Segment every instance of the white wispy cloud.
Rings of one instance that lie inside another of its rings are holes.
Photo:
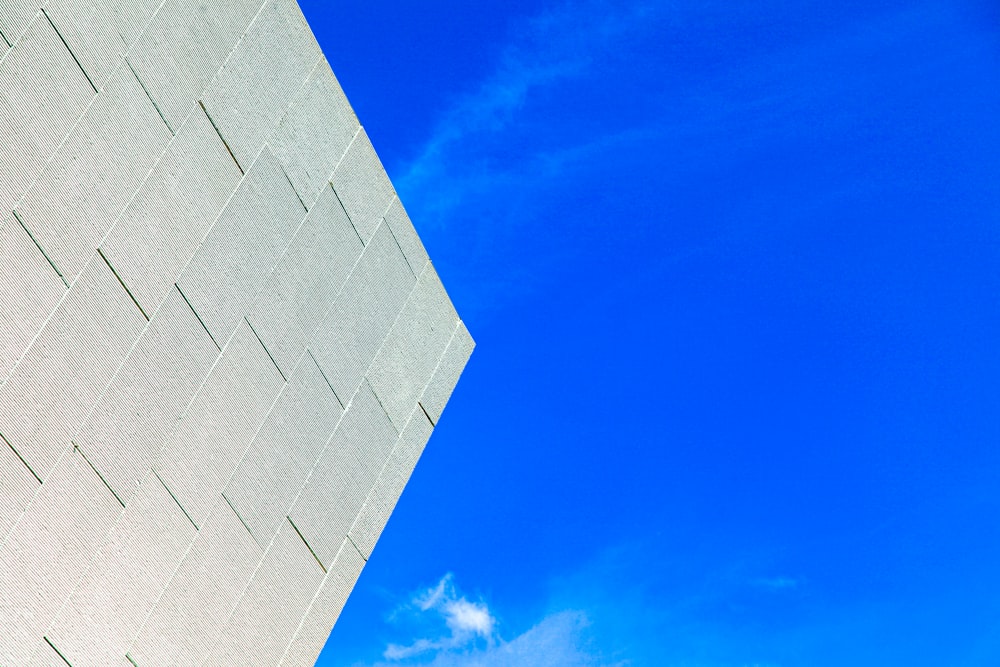
[[[416,594],[406,606],[425,614],[431,614],[437,619],[443,621],[450,634],[434,638],[420,638],[406,645],[390,644],[384,652],[383,658],[396,661],[433,651],[461,649],[483,641],[489,646],[496,642],[496,621],[485,601],[469,601],[455,586],[453,575],[448,573],[436,585]]]
[[[473,603],[463,599],[451,600],[445,606],[444,610],[447,624],[455,633],[476,635],[486,638],[492,637],[495,621],[485,605]]]
[[[445,597],[447,589],[452,588],[453,575],[449,573],[442,578],[437,585],[414,597],[413,602],[421,611],[426,611],[436,606]]]
[[[620,49],[632,31],[643,28],[656,2],[613,3],[602,0],[561,4],[525,22],[502,52],[494,71],[477,85],[455,99],[442,115],[433,132],[413,159],[402,166],[395,184],[408,202],[420,201],[423,214],[439,221],[472,195],[488,187],[523,177],[526,165],[543,159],[551,149],[539,148],[510,162],[503,148],[505,135],[518,127],[524,108],[532,98],[563,82],[586,77],[595,58]],[[588,136],[581,140],[590,145],[596,138]],[[575,143],[559,150],[572,152]]]

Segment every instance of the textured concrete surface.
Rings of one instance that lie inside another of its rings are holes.
[[[294,0],[12,0],[0,3],[0,630],[0,666],[308,665],[314,662],[391,513],[474,347],[374,150]]]

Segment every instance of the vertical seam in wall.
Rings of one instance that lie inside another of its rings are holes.
[[[241,173],[245,175],[245,171],[240,164],[232,150],[216,124],[214,120],[208,112],[203,100],[199,99],[198,104],[202,110],[232,158],[236,164]]]
[[[393,204],[390,205],[382,216],[381,220],[387,227],[402,256],[403,256],[407,266],[414,278],[419,278],[419,274],[415,272],[410,259],[402,247],[397,236],[394,231],[391,225],[388,224],[386,215]]]
[[[340,398],[335,389],[326,376],[322,368],[313,355],[310,348],[306,347],[306,351],[319,371],[324,380],[334,395],[343,410],[347,409],[342,399]]]
[[[363,130],[363,127],[359,121],[354,133],[341,155],[338,158],[329,179],[332,186],[332,179],[340,165],[343,162],[357,138]],[[355,113],[355,120],[358,120]],[[352,109],[351,108],[353,114],[353,107]]]
[[[436,427],[436,421],[432,418],[423,404],[419,399],[417,403],[420,408],[432,426],[432,427]],[[426,391],[426,386],[425,389]]]
[[[286,516],[286,518],[295,531],[298,536],[306,546],[324,573],[325,575],[328,571],[311,546],[294,523],[290,517]]]
[[[367,563],[368,559],[364,555],[358,547],[351,536],[348,534],[346,537],[347,541],[349,541],[356,551],[361,558]]]
[[[302,199],[302,198],[294,184],[292,182],[284,166],[279,161],[279,167],[281,168],[282,172],[293,191],[303,207],[308,214],[309,208]]]
[[[327,180],[327,184],[331,187],[337,199],[348,218],[364,249],[367,245],[362,238],[356,227],[354,222],[343,203],[333,182],[334,177],[341,164],[344,160],[362,130],[362,127],[359,123],[351,139],[342,153],[337,160]]]
[[[194,308],[186,296],[177,284],[175,282],[174,286],[178,291],[201,325],[219,351],[221,352],[222,348],[218,343],[210,331],[205,324],[201,317]]]
[[[66,279],[53,260],[49,256],[41,245],[21,218],[20,214],[16,210],[12,211],[13,216],[24,230],[35,245],[66,287],[68,289],[70,286]]]
[[[104,477],[90,461],[79,446],[74,441],[73,446],[74,451],[81,456],[88,465],[99,478],[115,498],[118,503],[125,509],[125,504]]]
[[[140,311],[147,322],[149,322],[150,318],[135,297],[124,281],[111,264],[100,248],[98,248],[97,253],[103,260],[130,298],[134,304]]]
[[[254,335],[277,370],[281,376],[284,382],[288,383],[288,379],[270,352],[257,333],[247,317],[242,318],[246,321],[251,331]]]
[[[233,505],[224,492],[220,494],[227,505],[239,520],[253,540],[254,542],[259,544],[257,539],[243,518]]]
[[[351,139],[343,151],[338,157],[327,179],[328,182],[332,187],[333,183],[333,179],[339,167],[344,160],[358,136],[363,129],[359,122]],[[352,108],[351,110],[356,120],[358,119]]]
[[[422,401],[431,383],[434,379],[444,363],[452,344],[458,335],[462,321],[459,317],[453,326],[453,330],[425,384],[419,395],[417,403],[433,427],[437,425],[436,420],[432,418]]]
[[[84,68],[77,57],[64,38],[43,6],[41,11],[76,63],[93,89],[95,94],[100,92],[93,82],[90,76]]]
[[[44,636],[43,639],[62,660],[67,666],[72,667],[72,665],[69,661],[56,647],[50,639],[46,636]]]
[[[171,126],[164,115],[142,80],[137,73],[129,61],[127,57],[122,58],[144,92],[159,116],[173,136],[176,136],[176,132]]]
[[[334,193],[334,195],[343,210],[349,221],[358,238],[362,245],[363,251],[368,245],[361,236],[350,214],[347,210],[343,203],[335,186],[331,180],[328,183]],[[373,232],[372,237],[374,239],[374,235],[378,228],[378,224]],[[405,254],[404,257],[405,260]]]
[[[40,477],[31,467],[18,451],[6,438],[1,432],[0,434],[0,438],[14,453],[21,462],[41,485],[43,481]]]
[[[366,374],[362,379],[362,383],[367,386],[371,393],[376,399],[385,416],[396,433],[398,438],[401,432],[401,431],[395,424],[391,416],[387,411],[374,387],[371,386],[367,376],[367,371],[371,369],[371,363],[368,369],[366,369]]]
[[[152,474],[156,477],[174,501],[195,528],[197,532],[201,530],[200,529],[184,507],[179,501],[172,491],[159,475],[156,470],[151,470]]]

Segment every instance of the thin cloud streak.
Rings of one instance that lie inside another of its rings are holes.
[[[411,654],[397,658],[386,656],[392,662],[378,662],[369,667],[398,667],[399,661],[409,658],[420,658],[419,662],[409,662],[405,664],[419,664],[428,667],[628,667],[629,661],[607,662],[593,651],[588,633],[590,622],[586,614],[577,610],[567,610],[548,615],[533,627],[509,642],[498,641],[487,647],[476,648],[464,647],[433,646],[434,642],[416,643],[422,645],[424,655]],[[433,655],[426,653],[432,650],[436,651]]]
[[[752,582],[755,587],[777,591],[788,590],[792,590],[800,587],[802,582],[795,578],[784,576],[779,576],[775,577],[761,578],[756,579]]]
[[[637,3],[624,7],[598,1],[582,4],[564,4],[530,20],[504,52],[494,72],[474,90],[458,98],[443,115],[434,132],[414,160],[404,165],[395,183],[407,201],[422,200],[426,214],[439,223],[471,194],[496,178],[506,181],[510,167],[498,167],[497,160],[486,151],[469,152],[468,146],[494,142],[518,123],[521,113],[532,96],[565,81],[588,77],[595,56],[620,48],[630,33],[643,27],[653,11],[653,4]],[[529,162],[545,158],[545,151],[526,156]],[[422,193],[436,193],[432,201]],[[595,137],[585,137],[585,143],[591,144]]]

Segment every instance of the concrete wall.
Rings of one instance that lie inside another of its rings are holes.
[[[5,0],[0,9],[0,666],[307,665],[313,663],[398,498],[473,347],[369,141],[293,0]]]

